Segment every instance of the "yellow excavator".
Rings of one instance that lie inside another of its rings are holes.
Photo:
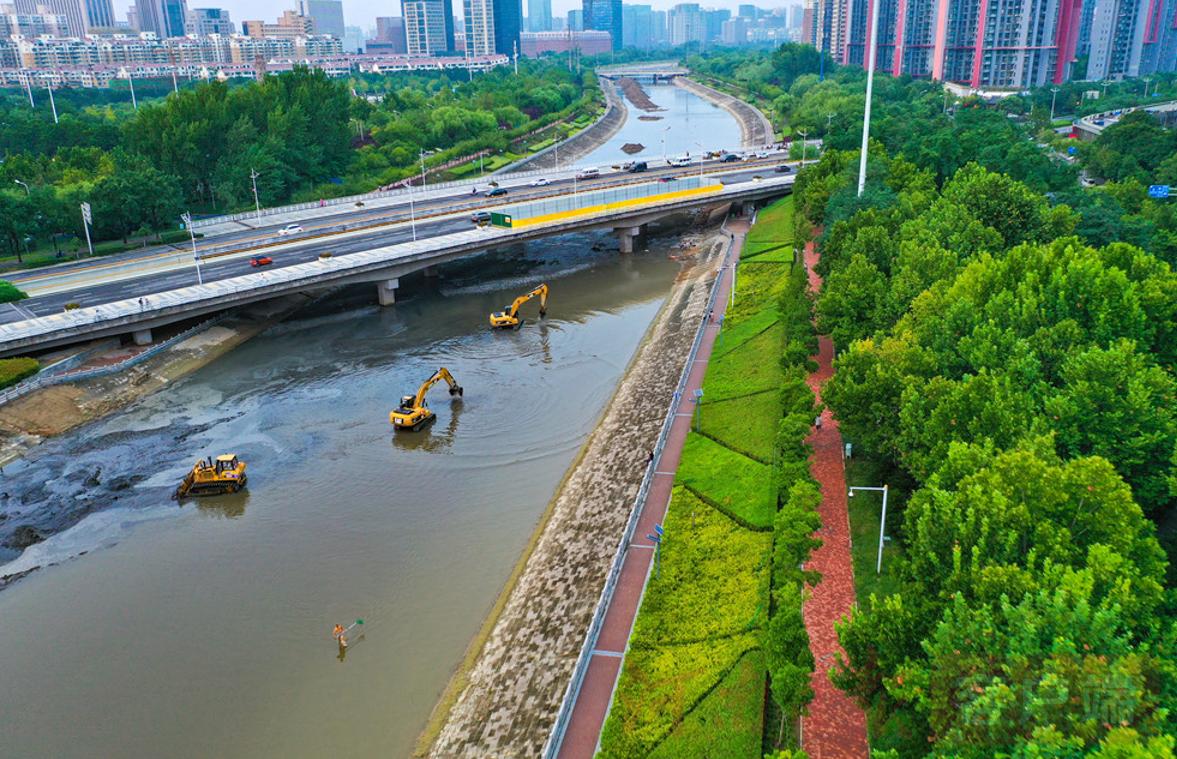
[[[510,328],[519,327],[522,322],[518,317],[519,308],[525,303],[536,296],[540,296],[541,300],[539,313],[541,317],[546,316],[546,300],[548,292],[547,284],[543,284],[518,298],[501,312],[492,313],[489,318],[491,326],[495,328]]]
[[[398,429],[416,431],[436,417],[426,406],[425,399],[427,391],[434,385],[443,380],[448,383],[450,395],[461,397],[463,393],[463,388],[457,384],[453,377],[446,368],[442,367],[421,385],[416,395],[402,396],[399,406],[390,413],[390,421]]]
[[[247,478],[245,472],[246,464],[238,460],[236,454],[225,454],[213,459],[198,461],[176,490],[175,497],[218,495],[236,492],[247,485]]]

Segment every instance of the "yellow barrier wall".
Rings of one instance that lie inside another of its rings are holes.
[[[718,183],[702,187],[618,201],[606,204],[601,204],[525,219],[512,219],[511,228],[518,229],[539,224],[568,219],[620,209],[634,207],[681,198],[697,196],[719,192],[723,189],[723,185]]]

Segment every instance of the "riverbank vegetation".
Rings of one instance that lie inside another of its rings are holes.
[[[798,569],[819,542],[810,537],[817,527],[817,489],[808,472],[809,449],[804,440],[817,410],[813,394],[805,383],[806,361],[816,349],[806,275],[780,252],[783,245],[791,249],[791,200],[787,199],[767,211],[744,243],[749,256],[741,259],[735,305],[728,309],[704,379],[705,400],[686,442],[667,516],[660,570],[650,577],[601,744],[603,757],[755,757],[796,741],[795,722],[811,696],[809,678],[813,663],[800,611],[805,585],[818,579]],[[765,719],[766,684],[774,705]]]
[[[40,369],[40,364],[36,359],[24,357],[6,359],[0,359],[0,389],[6,388],[16,384],[23,380],[36,374]]]
[[[18,263],[38,247],[60,257],[86,249],[79,204],[89,202],[94,212],[91,233],[95,240],[145,238],[175,227],[182,211],[213,213],[305,201],[370,191],[420,175],[422,164],[435,181],[447,178],[444,171],[473,165],[456,159],[476,155],[492,170],[518,153],[542,147],[545,127],[564,133],[590,121],[600,109],[601,96],[593,74],[574,74],[555,61],[521,62],[519,75],[503,66],[472,78],[438,71],[365,76],[352,82],[330,79],[320,70],[301,68],[248,83],[203,82],[131,108],[124,103],[97,103],[93,94],[66,89],[57,92],[58,124],[43,103],[34,108],[18,93],[0,98],[0,147],[5,155],[0,167],[0,238]],[[353,86],[365,90],[366,97],[353,97]]]
[[[859,455],[868,455],[876,477],[908,492],[889,517],[890,533],[903,547],[892,555],[895,566],[838,632],[846,654],[834,681],[866,707],[874,752],[891,757],[1173,756],[1174,715],[1166,708],[1177,693],[1173,577],[1156,528],[1172,535],[1177,427],[1173,411],[1177,277],[1159,256],[1115,239],[1096,247],[1081,234],[1083,216],[1041,194],[1055,179],[1025,183],[970,162],[949,175],[891,154],[880,144],[872,147],[866,193],[856,197],[857,153],[832,149],[798,177],[799,231],[818,230],[824,286],[816,307],[820,328],[833,336],[839,356],[823,394]],[[1122,184],[1100,192],[1124,193]]]

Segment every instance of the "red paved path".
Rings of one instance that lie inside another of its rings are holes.
[[[822,502],[819,510],[823,523],[817,534],[824,542],[807,564],[806,569],[822,572],[823,580],[812,591],[803,611],[816,666],[812,682],[815,695],[809,708],[810,716],[802,718],[802,747],[812,759],[865,759],[869,754],[864,714],[851,699],[833,686],[827,675],[837,653],[842,653],[833,624],[851,613],[855,600],[845,479],[842,455],[843,446],[837,422],[828,410],[822,414],[822,427],[809,436],[815,452],[812,461],[812,473],[821,484]],[[821,384],[832,375],[833,345],[827,336],[819,340],[818,369],[806,380],[820,399]],[[812,243],[807,243],[805,257],[811,287],[817,292],[822,279],[812,270],[818,259]]]
[[[655,462],[655,474],[635,530],[633,543],[627,554],[592,657],[569,721],[557,759],[592,759],[608,709],[654,553],[645,535],[653,533],[655,525],[664,521],[675,474],[694,413],[693,391],[701,387],[707,364],[719,330],[718,325],[707,324],[664,448]],[[732,279],[724,273],[715,302],[714,312],[717,317],[725,312]],[[729,229],[736,234],[730,263],[736,261],[749,225],[745,220],[729,224]]]

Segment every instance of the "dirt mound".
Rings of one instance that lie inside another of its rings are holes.
[[[628,155],[632,155],[641,152],[645,149],[645,146],[639,143],[628,143],[622,147],[621,150]]]
[[[622,90],[625,96],[634,106],[640,110],[648,112],[666,110],[661,108],[651,100],[641,85],[631,78],[627,77],[622,77],[617,80],[617,84]]]
[[[638,117],[638,120],[643,121],[656,121],[663,120],[663,117],[657,116],[643,115]]]

